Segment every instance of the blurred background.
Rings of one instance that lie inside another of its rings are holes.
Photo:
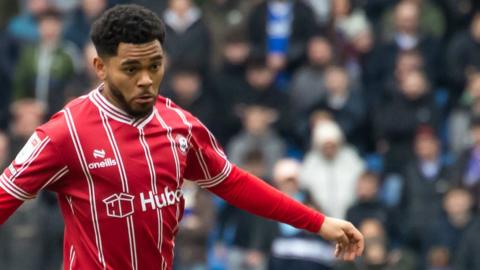
[[[232,161],[297,200],[330,216],[351,220],[366,236],[365,255],[352,264],[335,262],[331,244],[289,226],[261,219],[234,208],[191,183],[185,184],[186,210],[176,242],[175,270],[226,269],[237,270],[287,269],[392,270],[480,270],[480,61],[480,2],[476,0],[172,0],[24,0],[20,1],[0,0],[0,168],[5,168],[35,129],[68,101],[91,90],[99,83],[91,67],[91,62],[96,53],[89,38],[90,25],[107,8],[120,3],[134,3],[148,7],[166,22],[167,37],[164,45],[168,58],[168,67],[160,92],[201,119],[221,142]],[[63,223],[53,194],[42,192],[37,199],[24,204],[0,230],[0,270],[61,269]]]

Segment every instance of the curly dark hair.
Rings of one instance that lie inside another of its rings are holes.
[[[153,12],[141,6],[132,4],[126,5],[117,5],[109,9],[105,12],[93,23],[90,35],[98,54],[102,57],[107,56],[115,56],[117,53],[118,45],[122,42],[127,43],[140,44],[150,42],[157,38],[162,46],[165,38],[165,26],[161,19]]]

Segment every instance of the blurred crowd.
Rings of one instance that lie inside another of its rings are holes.
[[[91,65],[96,52],[89,38],[90,24],[106,9],[114,4],[133,3],[146,6],[158,14],[166,24],[167,71],[160,92],[201,119],[222,143],[231,161],[297,200],[330,216],[347,219],[359,227],[367,240],[364,257],[352,263],[339,263],[334,259],[332,245],[315,236],[286,225],[258,218],[231,206],[191,183],[185,183],[186,210],[176,242],[175,269],[184,270],[224,269],[235,270],[289,269],[380,270],[480,270],[480,215],[480,2],[476,0],[163,0],[21,0],[0,2],[0,168],[5,168],[37,127],[72,99],[88,92],[99,84]],[[60,269],[63,227],[55,196],[43,191],[37,199],[25,203],[0,230],[0,270]]]

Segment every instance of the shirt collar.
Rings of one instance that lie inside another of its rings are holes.
[[[103,90],[103,82],[95,89],[89,94],[89,98],[95,106],[109,117],[115,120],[123,123],[128,124],[141,129],[150,122],[154,115],[154,110],[148,115],[140,118],[136,118],[128,114],[128,113],[112,104],[106,97],[102,95],[101,91]]]

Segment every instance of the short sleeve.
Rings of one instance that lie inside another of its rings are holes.
[[[191,147],[187,157],[187,166],[183,177],[188,180],[193,181],[203,188],[208,188],[213,187],[219,184],[228,177],[232,169],[232,165],[228,160],[223,150],[211,132],[197,119],[190,116],[192,120],[192,127],[190,143]]]
[[[11,163],[4,171],[0,178],[0,188],[12,197],[21,201],[23,201],[34,198],[38,191],[57,181],[68,172],[68,167],[61,163],[61,158],[54,145],[51,137],[44,133],[41,129],[37,129]]]

